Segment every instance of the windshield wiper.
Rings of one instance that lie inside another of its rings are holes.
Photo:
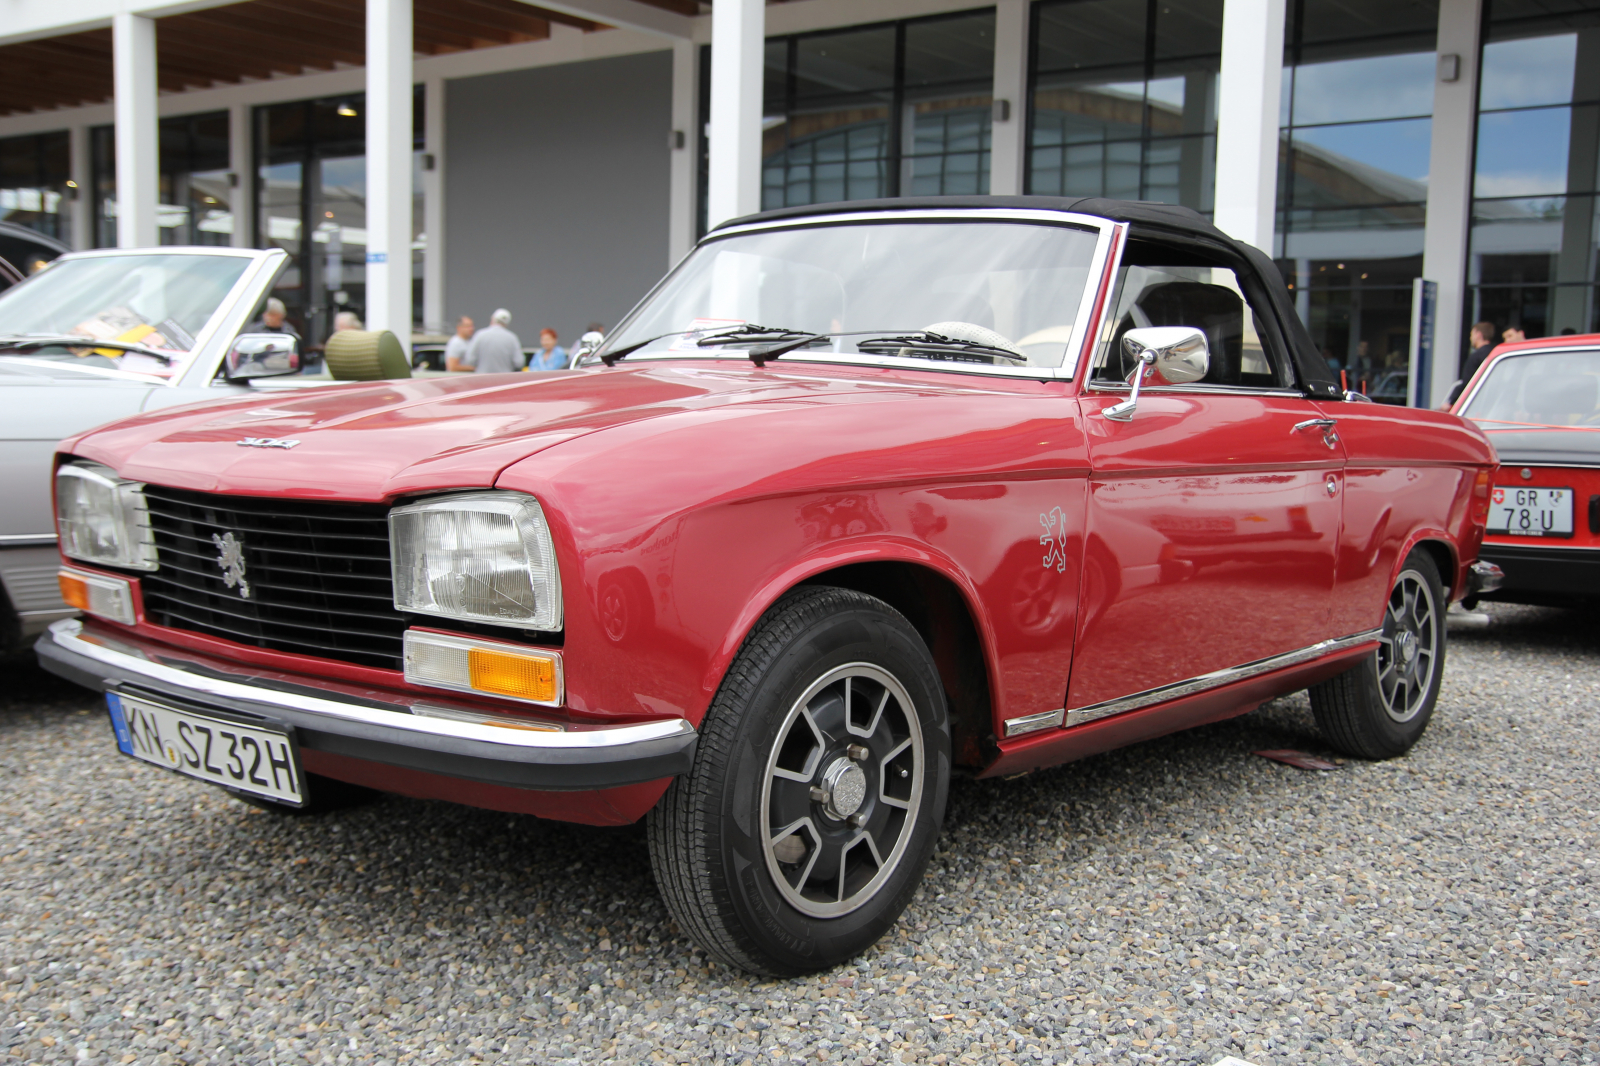
[[[932,357],[952,361],[997,363],[1003,361],[1011,365],[1027,365],[1026,357],[1011,348],[954,338],[930,331],[920,331],[902,336],[873,337],[857,342],[857,349],[868,354],[901,355],[908,349],[930,353]]]
[[[724,327],[720,327],[708,332],[695,343],[698,348],[725,343],[729,340],[738,340],[776,335],[788,337],[798,337],[802,335],[801,331],[783,328],[774,328],[751,324],[740,324]],[[604,364],[609,367],[629,355],[663,339],[700,332],[696,330],[683,330],[663,333],[615,350],[602,353],[599,357]]]
[[[82,335],[70,335],[42,336],[22,335],[0,337],[0,349],[22,349],[53,346],[95,348],[108,348],[155,357],[170,367],[176,362],[176,357],[171,354],[136,344],[112,340],[103,340]]]

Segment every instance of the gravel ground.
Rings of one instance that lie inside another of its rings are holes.
[[[1324,754],[1301,695],[1244,718],[1010,782],[957,782],[944,840],[919,896],[895,931],[857,964],[808,979],[763,982],[708,964],[675,929],[653,889],[643,837],[397,798],[316,819],[283,819],[117,755],[96,699],[19,664],[0,673],[0,1062],[222,1063],[724,1061],[1213,1063],[1230,1053],[1255,1063],[1600,1063],[1596,787],[1592,756],[1600,699],[1600,623],[1581,613],[1492,606],[1489,625],[1455,630],[1445,694],[1428,736],[1408,759],[1305,773],[1252,756],[1252,749],[1294,747]]]

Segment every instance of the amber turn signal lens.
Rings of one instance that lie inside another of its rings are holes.
[[[79,578],[64,571],[58,574],[58,581],[63,599],[71,606],[81,611],[89,611],[90,607],[88,586]]]
[[[58,583],[64,600],[78,610],[127,625],[135,625],[132,591],[133,583],[126,579],[80,572],[64,568],[58,572]]]
[[[1478,471],[1475,479],[1474,492],[1475,496],[1482,498],[1488,498],[1491,481],[1491,472],[1486,469]]]
[[[481,648],[471,648],[468,653],[470,685],[473,690],[542,702],[554,702],[557,698],[557,674],[554,660],[548,657],[513,654]]]

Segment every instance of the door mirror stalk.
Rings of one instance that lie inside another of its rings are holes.
[[[1203,379],[1209,370],[1209,349],[1205,333],[1199,329],[1181,326],[1140,328],[1129,330],[1122,339],[1124,353],[1135,360],[1135,367],[1128,379],[1132,390],[1128,399],[1104,409],[1101,415],[1115,421],[1130,422],[1136,410],[1142,383],[1154,374],[1156,384],[1184,384]]]

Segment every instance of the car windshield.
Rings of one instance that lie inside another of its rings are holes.
[[[1503,357],[1492,365],[1489,374],[1462,412],[1465,417],[1484,422],[1562,426],[1600,426],[1600,350],[1559,352],[1536,352]]]
[[[740,234],[703,244],[610,339],[607,349],[618,350],[666,334],[640,351],[708,355],[723,353],[742,357],[753,345],[780,343],[784,336],[828,335],[784,358],[866,354],[1035,367],[1062,367],[1092,267],[1099,232],[1083,226],[990,221],[818,224]],[[767,336],[733,331],[742,325],[768,327]],[[719,329],[732,333],[724,346],[715,341]]]
[[[171,373],[191,352],[199,335],[251,261],[241,256],[145,253],[60,260],[0,295],[0,356],[84,360],[92,364],[153,373]],[[16,338],[64,335],[131,344],[171,355],[167,359],[109,348],[58,344],[41,347],[8,347],[5,342]]]

